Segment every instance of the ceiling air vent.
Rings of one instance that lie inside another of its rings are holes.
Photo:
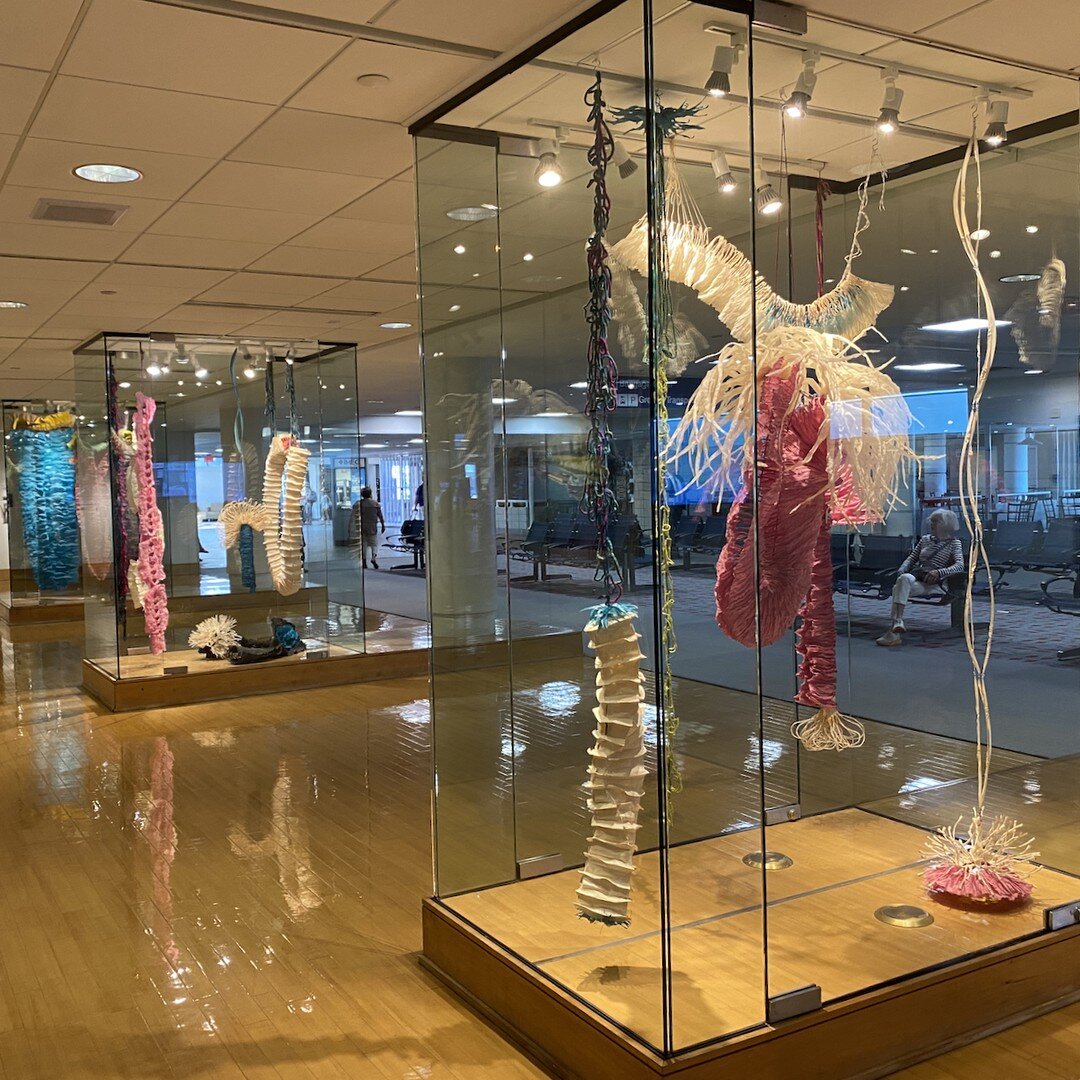
[[[104,226],[113,226],[127,210],[127,206],[112,204],[104,204],[75,200],[64,200],[49,198],[40,198],[30,215],[32,219],[52,222],[71,223]]]

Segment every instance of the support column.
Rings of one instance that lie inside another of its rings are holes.
[[[1027,428],[1015,428],[1004,433],[1003,483],[1005,492],[1016,493],[1026,492],[1029,488],[1029,446],[1022,443],[1027,436]]]

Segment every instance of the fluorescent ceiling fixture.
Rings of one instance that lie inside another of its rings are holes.
[[[1031,282],[1040,280],[1040,275],[1035,273],[1020,273],[1018,274],[1006,275],[999,278],[999,281],[1005,283],[1018,283]]]
[[[985,228],[980,228],[970,232],[970,237],[972,240],[979,241],[989,238],[990,234],[990,230]]]
[[[1025,375],[1039,375],[1043,374],[1043,370],[1031,368],[1032,369],[1026,369],[1024,372]]]
[[[916,255],[917,253],[914,249],[906,248],[901,248],[900,251],[901,254],[910,255]]]
[[[446,216],[454,221],[473,222],[491,219],[498,215],[498,207],[493,204],[482,204],[478,206],[465,206],[451,209],[446,212]]]
[[[924,362],[909,364],[901,364],[893,365],[893,370],[931,372],[960,369],[963,365],[957,363],[928,361]]]
[[[370,449],[385,448],[389,445],[385,443],[362,443],[361,448]]]
[[[1028,234],[1035,234],[1039,231],[1039,227],[1036,225],[1029,225],[1025,227]]]
[[[407,409],[405,410],[399,410],[395,412],[395,415],[400,416],[421,416],[423,411],[416,409]]]
[[[423,444],[424,440],[422,437],[413,438],[407,441],[409,442],[407,443],[415,445],[418,444]]]
[[[503,405],[516,402],[517,399],[510,397],[493,397],[492,400],[493,404],[498,405]]]
[[[545,411],[538,414],[538,416],[552,418],[561,418],[571,415],[567,412],[559,411]]]
[[[577,389],[588,389],[588,382],[580,381],[569,384],[570,388]]]
[[[10,300],[0,301],[0,309],[20,309],[25,308],[28,306],[26,302]]]
[[[412,327],[412,324],[408,322],[385,322],[379,325],[382,329],[389,330],[407,329]]]
[[[87,164],[76,167],[73,171],[76,176],[88,181],[107,184],[136,182],[141,179],[143,174],[137,170],[121,165],[97,163],[99,164]]]
[[[944,322],[924,325],[919,329],[930,332],[963,332],[986,329],[988,325],[987,320],[978,318],[965,318]],[[1012,324],[1006,320],[995,320],[995,326],[1007,326]]]

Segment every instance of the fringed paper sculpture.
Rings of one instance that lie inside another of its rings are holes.
[[[1041,272],[1036,292],[1038,305],[1037,310],[1041,326],[1049,332],[1051,351],[1056,350],[1060,340],[1061,314],[1063,304],[1066,279],[1066,267],[1062,260],[1054,255]]]
[[[138,481],[139,535],[139,550],[137,564],[146,632],[150,639],[151,654],[160,655],[166,651],[165,634],[169,620],[163,561],[164,553],[164,531],[162,515],[157,505],[155,481],[153,471],[153,442],[151,426],[156,410],[156,401],[140,393],[136,393],[136,409],[133,419],[135,450],[135,470]]]
[[[78,583],[80,559],[78,522],[76,510],[75,459],[73,436],[74,416],[63,412],[42,416],[17,417],[10,437],[9,452],[16,474],[24,543],[30,571],[38,590],[63,590]]]
[[[1063,261],[1054,255],[1044,267],[1036,284],[1021,291],[1005,314],[1005,320],[1011,324],[1010,331],[1018,350],[1020,363],[1025,366],[1051,368],[1056,360],[1060,339],[1061,317],[1066,279],[1066,268]]]
[[[635,625],[636,607],[622,604],[603,604],[593,608],[585,630],[595,654],[597,707],[592,711],[597,723],[585,787],[592,828],[577,894],[578,914],[586,920],[611,925],[628,925],[631,884],[640,805],[646,773],[643,718],[644,685],[639,663],[643,658]]]
[[[273,437],[265,464],[262,503],[246,500],[226,504],[218,517],[224,546],[231,547],[241,542],[245,527],[262,533],[272,581],[276,591],[283,595],[291,595],[298,591],[303,582],[301,498],[310,455],[292,436],[279,434]],[[252,559],[250,583],[254,584],[254,565]]]
[[[974,275],[982,313],[986,320],[985,352],[980,345],[977,356],[977,378],[961,450],[960,475],[961,511],[970,539],[964,606],[964,638],[972,670],[977,756],[977,800],[965,831],[961,821],[939,830],[926,845],[930,862],[923,876],[929,891],[986,903],[1003,903],[1027,900],[1033,889],[1028,879],[1038,854],[1018,822],[1002,817],[986,817],[986,800],[993,750],[993,731],[986,678],[996,619],[994,578],[984,540],[984,526],[980,515],[978,442],[981,402],[994,362],[997,344],[997,325],[992,298],[980,268],[978,248],[971,238],[974,230],[981,229],[982,198],[978,142],[974,125],[953,192],[953,217],[957,233]],[[984,641],[977,642],[972,609],[974,580],[979,567],[986,571],[989,605],[989,623]],[[967,174],[973,161],[976,169],[976,218],[973,226],[967,212]]]
[[[592,168],[593,230],[587,249],[590,296],[585,309],[589,330],[586,414],[590,422],[587,450],[588,470],[579,508],[597,526],[595,581],[602,587],[603,602],[592,609],[585,630],[596,653],[596,727],[585,789],[592,824],[576,899],[578,914],[584,919],[609,925],[629,925],[630,887],[644,777],[643,682],[640,670],[641,655],[635,623],[637,607],[620,603],[622,583],[619,561],[608,534],[619,507],[611,482],[615,440],[607,417],[616,409],[618,372],[606,339],[610,313],[611,280],[605,243],[610,207],[605,172],[614,152],[614,142],[605,120],[601,78],[599,72],[585,97],[594,138],[587,157]]]
[[[224,659],[230,648],[240,645],[242,639],[236,629],[236,618],[226,615],[215,615],[203,620],[195,626],[189,635],[188,642],[189,647],[197,650],[208,658]]]

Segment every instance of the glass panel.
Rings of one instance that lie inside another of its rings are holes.
[[[961,448],[974,397],[978,357],[986,353],[985,312],[952,217],[953,190],[980,85],[1031,88],[1010,95],[1008,142],[998,150],[980,138],[982,221],[976,220],[976,172],[971,166],[967,206],[981,264],[1001,326],[973,443],[973,477],[998,591],[993,643],[987,678],[995,743],[984,820],[1000,813],[1022,821],[1046,865],[1074,872],[1080,859],[1060,823],[1075,820],[1075,788],[1066,788],[1078,742],[1076,669],[1056,659],[1074,624],[1047,608],[1039,582],[1055,578],[1056,607],[1075,611],[1076,510],[1068,494],[1076,487],[1076,316],[1069,288],[1077,258],[1075,83],[914,44],[812,18],[805,41],[786,43],[763,29],[755,38],[756,97],[770,104],[758,110],[754,140],[779,192],[786,172],[792,181],[772,234],[757,226],[758,268],[769,284],[803,304],[835,289],[852,296],[842,271],[860,216],[859,178],[872,172],[854,275],[896,289],[876,320],[878,332],[858,340],[876,365],[893,360],[872,400],[877,421],[860,414],[853,389],[829,406],[829,452],[844,460],[881,437],[886,414],[900,403],[911,413],[911,447],[921,458],[919,474],[896,477],[896,503],[872,506],[866,520],[845,526],[834,502],[829,550],[837,642],[836,704],[865,727],[865,744],[836,752],[798,748],[800,820],[768,826],[767,846],[791,856],[792,867],[767,873],[769,996],[816,984],[825,1002],[1043,930],[1043,908],[1076,899],[1076,881],[1046,867],[1032,879],[1032,900],[1010,907],[949,903],[927,892],[923,876],[930,831],[957,823],[966,837],[978,793],[971,665],[964,642],[964,585],[972,566],[969,531],[939,510],[960,514]],[[809,42],[823,49],[803,117],[782,109],[802,71]],[[890,904],[922,908],[935,920],[932,930],[883,924],[874,914]],[[858,131],[852,117],[873,125],[893,84],[904,91],[897,131]],[[974,572],[972,616],[976,641],[985,642],[990,613],[987,573]],[[887,55],[899,64],[943,74],[937,79],[884,71],[857,61],[857,55]],[[928,571],[952,568],[953,538],[959,540],[965,568],[939,581]],[[898,573],[920,537],[926,538],[903,586]],[[758,363],[769,362],[769,340],[759,322]],[[804,619],[801,632],[819,640],[821,625]],[[987,127],[986,106],[975,105],[979,136]],[[816,714],[814,705],[798,707],[803,721]],[[816,190],[823,173],[832,190]]]

